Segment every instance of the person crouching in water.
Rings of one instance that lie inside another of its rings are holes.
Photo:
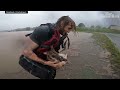
[[[50,23],[42,24],[33,31],[34,32],[25,36],[28,36],[29,43],[28,43],[26,48],[23,51],[19,59],[19,64],[26,70],[33,75],[41,79],[54,79],[56,75],[56,70],[61,68],[62,67],[66,64],[66,61],[62,61],[58,62],[57,60],[48,60],[47,55],[44,53],[50,50],[52,46],[57,53],[59,53],[60,48],[62,45],[63,49],[65,47],[64,40],[66,38],[68,38],[68,42],[69,40],[68,36],[67,36],[70,31],[76,31],[76,26],[74,21],[68,16],[63,16],[59,18],[55,24]],[[68,47],[70,44],[69,42],[69,44]]]

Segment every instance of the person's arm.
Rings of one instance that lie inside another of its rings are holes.
[[[33,50],[39,46],[39,45],[34,42],[32,40],[31,41],[29,37],[28,40],[29,38],[29,42],[27,46],[23,51],[23,55],[37,62],[44,64],[44,60],[43,60],[36,55],[33,51]]]
[[[24,49],[22,54],[27,57],[35,61],[43,64],[46,65],[53,67],[57,69],[62,67],[66,62],[62,61],[64,62],[56,63],[56,61],[46,61],[38,57],[33,51],[33,50],[39,46],[39,45],[34,42],[29,38],[28,37],[29,41],[29,42],[26,48]]]

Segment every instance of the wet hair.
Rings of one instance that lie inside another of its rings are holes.
[[[63,16],[61,17],[60,17],[56,23],[56,26],[61,27],[61,22],[63,21],[64,26],[63,27],[63,28],[69,24],[70,22],[71,24],[74,32],[75,30],[76,32],[76,25],[74,21],[68,16]]]

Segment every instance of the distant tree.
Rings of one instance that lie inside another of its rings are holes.
[[[30,30],[30,27],[26,27],[26,30]]]
[[[34,30],[38,27],[33,27],[30,29]]]
[[[82,23],[81,23],[77,26],[80,27],[84,28],[86,26]]]
[[[96,28],[98,29],[103,28],[101,26],[97,25]]]
[[[95,26],[93,25],[89,28],[95,28]]]
[[[103,27],[103,29],[108,29],[105,27]]]

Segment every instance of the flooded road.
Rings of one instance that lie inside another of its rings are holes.
[[[67,50],[62,53],[68,53],[68,63],[62,68],[58,70],[57,69],[57,74],[55,79],[110,79],[119,78],[115,75],[114,75],[112,70],[110,66],[111,66],[110,61],[107,57],[106,59],[104,53],[105,52],[102,48],[95,43],[93,38],[91,36],[93,35],[90,33],[85,33],[81,32],[77,34],[77,36],[72,33],[69,34],[70,39],[71,43],[70,49]],[[0,33],[0,72],[0,79],[38,79],[38,78],[25,71],[18,63],[20,54],[23,49],[24,43],[25,45],[26,40],[24,35],[30,32],[26,32],[22,31],[24,32],[4,32]]]
[[[68,53],[69,58],[68,61],[69,59],[69,64],[67,64],[63,70],[59,70],[57,73],[57,74],[56,78],[59,79],[63,78],[66,79],[109,79],[120,78],[117,75],[113,74],[114,72],[111,67],[111,64],[109,58],[106,58],[106,54],[105,56],[106,51],[105,51],[99,46],[95,43],[93,38],[91,37],[92,35],[92,33],[85,33],[81,32],[76,35],[78,36],[75,36],[71,33],[69,34],[71,42],[71,46],[69,50],[65,51]]]
[[[107,35],[110,40],[114,43],[116,47],[120,50],[120,34],[115,34],[109,33],[105,33],[105,35]]]

